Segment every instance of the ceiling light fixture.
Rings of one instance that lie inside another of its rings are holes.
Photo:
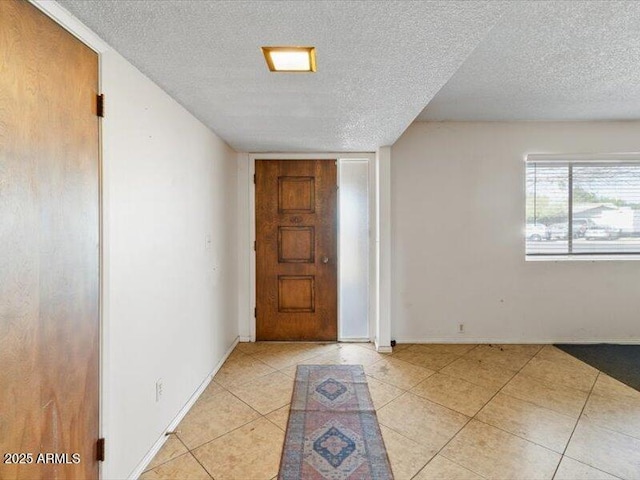
[[[261,47],[270,72],[316,72],[315,47],[283,46],[274,47],[272,46]]]

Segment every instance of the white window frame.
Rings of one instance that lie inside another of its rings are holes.
[[[575,164],[579,165],[590,164],[623,164],[636,163],[640,165],[640,152],[623,152],[617,153],[567,154],[551,154],[533,153],[525,155],[524,160],[525,165],[524,172],[524,176],[525,205],[526,203],[526,164],[533,164],[551,165],[556,164]],[[526,254],[526,238],[525,241],[525,260],[528,262],[558,262],[575,261],[582,262],[586,261],[590,262],[611,261],[636,261],[640,260],[640,253],[622,254],[602,254],[594,253],[575,255],[577,254],[548,254],[532,255]]]

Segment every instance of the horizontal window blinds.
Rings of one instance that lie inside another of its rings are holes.
[[[529,156],[526,166],[526,255],[611,255],[640,253],[640,162],[626,160],[616,162],[611,159],[598,160],[594,158],[587,161],[552,159],[541,156],[539,161]]]

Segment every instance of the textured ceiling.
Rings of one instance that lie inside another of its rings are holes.
[[[236,149],[255,152],[276,151],[371,151],[379,146],[392,144],[448,80],[498,21],[509,4],[493,1],[384,2],[364,1],[153,1],[59,0],[59,2]],[[318,70],[317,74],[274,74],[267,71],[259,46],[280,44],[316,45]]]
[[[518,2],[501,20],[419,116],[419,120],[619,120],[640,118],[640,2],[619,2],[573,1],[569,2]]]
[[[370,1],[58,0],[67,8],[237,150],[256,152],[277,151],[368,151],[393,143],[420,112],[419,120],[617,120],[640,119],[640,1],[394,1]],[[267,71],[259,46],[282,44],[316,45],[319,72],[312,74],[272,74]]]

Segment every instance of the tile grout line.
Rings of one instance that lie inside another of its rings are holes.
[[[576,419],[576,423],[562,453],[554,450],[531,439],[526,438],[520,435],[478,419],[474,416],[475,420],[486,425],[497,429],[552,452],[561,456],[561,461],[564,456],[574,432],[591,395],[592,395],[597,380],[602,372],[597,371],[597,374],[591,387],[590,388],[582,408]],[[530,401],[517,398],[503,392],[502,394],[523,402],[528,403],[535,406],[564,416],[568,418],[574,418],[543,406],[538,405]],[[544,382],[534,377],[529,377],[551,388],[557,387],[559,385],[552,382]],[[598,425],[599,427],[612,432],[627,436],[633,438],[637,438],[630,435],[608,428],[604,426]],[[607,474],[619,478],[615,475],[588,464],[586,465]],[[494,397],[504,389],[507,385],[520,371],[519,371],[499,390]],[[554,473],[554,477],[557,472],[560,462],[559,462]],[[485,403],[485,407],[493,398],[493,396],[489,401]],[[533,359],[537,354],[528,361],[534,360]],[[525,368],[526,364],[521,369],[521,370]],[[585,463],[577,460],[575,460],[581,463]],[[470,468],[462,466],[465,468],[469,469]],[[568,457],[574,460],[572,457]],[[541,348],[538,353],[542,350]]]
[[[603,423],[600,423],[592,419],[589,421],[593,422],[596,427],[620,435],[631,438],[635,440],[640,440],[640,436],[633,435],[622,431],[620,431],[610,427]],[[602,397],[609,398],[609,395],[605,394],[598,394],[590,391],[587,401],[591,398],[592,395],[600,396]],[[599,378],[601,374],[608,375],[605,373],[599,371],[597,378]],[[595,388],[595,382],[593,388]],[[585,404],[586,407],[586,401]]]
[[[640,440],[640,437],[616,430],[610,427],[604,425],[595,421],[592,419],[589,420],[594,423],[594,426],[600,429],[605,430],[608,432],[612,433],[635,440]]]
[[[193,452],[189,451],[188,453],[192,456],[198,464],[202,467],[212,480],[216,480],[215,479],[212,474],[203,464],[196,456]]]
[[[179,437],[177,433],[169,434],[175,436],[176,439],[185,447],[186,451],[181,454],[171,458],[168,460],[157,465],[150,469],[144,471],[143,474],[157,469],[158,468],[182,457],[188,455],[192,458],[202,467],[212,480],[215,480],[211,474],[187,446]]]
[[[561,455],[561,460],[557,466],[552,477],[553,480],[556,475],[563,458],[564,458],[569,445],[574,434],[578,424],[582,416],[594,389],[595,385],[596,384],[601,372],[598,369],[598,372],[591,387],[583,405],[579,415],[578,416],[575,423],[570,436],[569,437]]]
[[[270,419],[265,415],[262,417],[269,422],[277,428],[282,431],[286,434],[286,427],[285,430],[284,430],[272,420]],[[274,412],[269,412],[272,413]],[[283,408],[282,406],[281,408]]]
[[[283,373],[278,370],[273,370],[275,371],[271,372],[261,375],[259,375],[254,378],[241,383],[235,384],[235,383],[228,385],[229,386],[220,383],[216,383],[225,389],[227,391],[231,392],[230,388],[239,387],[237,388],[242,387],[251,382],[260,379],[277,372],[281,373]]]
[[[175,432],[170,435],[174,435],[179,442],[184,446],[188,453],[189,451],[190,453],[190,449],[189,448],[179,436],[177,432]]]
[[[391,401],[387,403],[388,404],[407,393],[411,394],[417,397],[435,404],[447,409],[455,413],[469,417],[469,419],[451,438],[441,449],[436,452],[433,456],[412,478],[414,478],[441,452],[448,444],[479,412],[487,404],[523,369],[544,347],[540,347],[533,355],[519,370],[515,371],[506,383],[488,400],[479,411],[471,417],[465,414],[427,398],[422,397],[412,392],[411,390],[421,383],[427,380],[434,375],[439,373],[450,377],[455,380],[464,381],[478,387],[486,388],[463,379],[459,379],[450,375],[441,372],[444,368],[462,358],[476,349],[480,347],[480,344],[476,344],[466,352],[445,365],[436,370],[432,370],[434,373],[409,389],[403,391],[403,393]],[[383,424],[387,428],[391,430],[404,438],[412,441],[415,443],[420,443],[407,437],[393,428]],[[478,473],[456,462],[452,462],[476,474]],[[372,377],[388,385],[396,386],[382,380]],[[406,361],[404,362],[414,366],[419,366]],[[484,478],[484,475],[477,474],[479,475]],[[448,457],[447,460],[451,461]],[[510,434],[512,433],[504,431]],[[487,424],[485,422],[480,422]],[[524,439],[522,440],[529,441]],[[423,368],[427,367],[420,367]]]
[[[147,472],[152,471],[170,462],[188,454],[198,462],[205,470],[208,475],[214,480],[212,475],[210,473],[198,459],[193,453],[193,452],[180,437],[179,431],[176,430],[167,435],[170,437],[174,436],[180,443],[184,447],[186,451],[181,454],[171,458],[166,461],[159,464],[150,469],[144,470],[143,474]],[[214,440],[221,437],[220,436],[213,439]],[[194,448],[198,448],[204,444]],[[224,388],[219,384],[217,385]]]
[[[176,433],[176,435],[183,445],[187,448],[188,452],[205,470],[213,480],[216,480],[213,476],[199,460],[193,451],[208,444],[242,428],[251,423],[261,419],[265,420],[279,430],[281,430],[281,428],[265,416],[267,415],[283,407],[283,406],[278,407],[264,415],[250,405],[225,386],[216,382],[220,386],[242,403],[258,414],[259,418],[253,419],[225,433],[207,441],[191,449],[179,438],[179,433]],[[253,355],[242,352],[245,355],[249,356],[274,369],[274,371],[258,377],[256,378],[262,378],[270,374],[277,372],[283,374],[285,374],[277,369],[254,357]],[[236,385],[239,386],[246,385],[253,380]],[[289,368],[292,365],[290,365],[282,368]]]
[[[426,464],[417,471],[416,474],[411,477],[412,479],[416,477],[437,456],[458,434],[461,430],[465,428],[468,424],[475,416],[473,417],[469,417],[469,419],[445,444],[442,448],[437,451],[426,463]],[[479,344],[476,345],[460,356],[443,366],[439,369],[435,371],[434,375],[440,373],[440,374],[449,376],[455,379],[457,378],[446,374],[442,373],[442,370],[453,363],[479,347]],[[478,475],[483,478],[487,478],[478,473],[456,462],[454,462],[446,457],[443,457],[455,464],[473,473]],[[425,399],[455,412],[463,414],[454,410],[450,408],[428,399]],[[498,392],[495,393],[485,404],[485,405],[493,399]],[[423,398],[417,395],[419,398]],[[428,379],[428,378],[424,380],[426,381]],[[407,392],[411,393],[410,391]],[[467,382],[470,383],[472,382]]]
[[[491,424],[475,417],[499,394],[500,394],[541,409],[546,410],[573,420],[574,418],[546,407],[539,405],[528,400],[524,400],[513,396],[503,392],[504,388],[516,377],[537,354],[536,354],[500,388],[500,390],[480,408],[472,418],[481,423],[488,426],[502,431],[508,434],[545,449],[551,452],[562,456],[563,454],[533,440],[522,436],[516,433],[508,431],[501,427]],[[551,385],[547,383],[546,385],[551,388],[558,385]],[[576,422],[580,419],[580,413],[577,417]],[[538,380],[534,377],[529,377],[536,381]],[[590,397],[590,391],[587,395],[587,399]],[[587,400],[585,398],[585,406]]]
[[[434,369],[422,366],[409,361],[398,358],[396,360],[404,361],[404,362],[414,366],[416,366],[430,370],[434,371],[436,373],[440,373],[441,370],[452,364],[468,354],[479,347],[481,344],[475,344],[474,346],[462,354],[457,356],[451,361],[447,363],[441,367]]]
[[[460,359],[466,356],[473,351],[479,348],[481,344],[476,344],[476,345],[455,359],[443,366],[437,370],[436,369],[436,373],[441,373],[442,370]]]
[[[478,413],[500,393],[501,393],[505,386],[508,384],[544,349],[544,345],[537,350],[516,372],[515,370],[513,374],[499,389],[473,416],[469,417],[469,419],[449,440],[441,449],[436,452],[433,456],[416,474],[418,474],[449,444],[458,434],[463,429],[474,419],[479,422],[502,431],[510,435],[512,435],[525,441],[545,449],[553,453],[560,454],[562,458],[562,454],[536,442],[513,433],[496,426],[490,424],[477,419]],[[382,408],[397,399],[408,393],[428,401],[459,414],[467,416],[463,413],[434,401],[411,392],[412,389],[432,376],[438,373],[443,374],[441,371],[448,366],[466,356],[480,347],[480,344],[476,344],[463,354],[454,359],[450,362],[436,370],[428,369],[419,365],[414,364],[408,361],[397,358],[396,360],[398,360],[409,365],[433,371],[434,373],[430,375],[409,389],[404,389],[398,386],[372,376],[375,379],[385,384],[402,390],[402,393],[396,398],[391,400],[381,407]],[[535,406],[541,408],[569,417],[568,416],[555,411],[524,400],[519,399],[516,397],[512,397]],[[414,441],[393,428],[383,424],[383,425],[404,438]],[[483,477],[483,476],[474,471],[469,468],[452,461],[452,460],[445,457],[448,460],[466,469]],[[462,380],[477,386],[487,388],[480,385],[473,384],[467,380],[459,379],[448,374],[444,374],[454,379]],[[382,358],[370,365],[373,365],[382,361],[388,361],[388,358]],[[292,365],[289,365],[282,368],[288,368]],[[481,364],[479,368],[484,368]],[[511,397],[511,396],[507,394],[503,394],[506,395]],[[322,353],[317,356],[323,355]],[[310,357],[311,359],[316,357]],[[553,384],[548,386],[554,386]],[[555,467],[557,469],[559,465]],[[590,396],[590,392],[588,398]]]
[[[148,468],[142,472],[141,476],[160,467],[181,457],[190,453],[188,449],[187,450],[179,455],[173,457],[167,460],[156,465],[152,468]]]
[[[400,360],[411,365],[435,372],[408,389],[405,389],[368,374],[366,375],[388,386],[394,387],[402,391],[401,394],[382,405],[380,409],[402,396],[406,393],[410,393],[418,397],[426,400],[460,414],[467,416],[467,415],[435,401],[416,394],[412,390],[432,377],[437,374],[445,375],[455,380],[462,380],[441,372],[442,369],[453,363],[478,347],[480,344],[476,344],[465,353],[457,357],[450,362],[437,369],[431,369],[399,358],[395,360]],[[388,428],[399,434],[405,438],[408,438],[392,428],[385,425]],[[467,383],[472,383],[465,380]]]
[[[597,374],[593,382],[578,416],[573,427],[571,434],[565,445],[562,454],[536,442],[483,421],[479,420],[477,417],[480,413],[489,403],[493,401],[498,394],[502,394],[537,407],[568,417],[571,416],[565,414],[527,400],[523,400],[512,396],[504,392],[505,387],[512,382],[515,377],[522,372],[531,361],[538,356],[545,346],[543,345],[531,356],[521,368],[514,372],[509,378],[483,405],[474,415],[469,417],[462,427],[457,431],[453,435],[418,471],[412,478],[414,478],[418,475],[433,461],[436,456],[440,455],[449,461],[463,468],[484,478],[486,477],[463,465],[450,459],[442,454],[442,451],[474,420],[485,425],[495,428],[515,437],[519,438],[527,442],[545,449],[560,456],[560,460],[556,466],[552,478],[556,476],[563,458],[566,456],[566,452],[578,426],[579,422],[583,417],[584,412],[588,403],[594,394],[594,389],[596,384],[602,373],[601,371],[597,370]],[[441,374],[449,376],[454,379],[477,385],[464,379],[459,379],[450,375],[442,373],[442,370],[457,361],[468,356],[472,352],[479,348],[481,344],[476,344],[463,354],[458,356],[438,369],[431,370],[400,358],[395,358],[406,365],[424,368],[433,372],[415,385],[408,389],[403,388],[367,374],[367,376],[385,385],[399,390],[400,392],[398,396],[390,400],[375,410],[378,411],[385,407],[394,401],[408,393],[428,401],[459,414],[463,413],[429,399],[413,393],[411,390],[427,380],[435,374]],[[283,430],[274,422],[266,416],[285,406],[278,407],[264,414],[257,410],[233,392],[227,387],[214,380],[215,384],[255,412],[260,416],[249,421],[190,450],[177,433],[176,437],[179,441],[188,451],[156,466],[153,470],[188,453],[196,460],[213,480],[213,476],[194,454],[194,450],[198,449],[247,425],[258,420],[263,419],[278,429]],[[247,353],[240,350],[241,355],[249,358],[273,369],[273,371],[250,380],[233,385],[232,388],[247,385],[253,381],[261,379],[273,373],[278,372],[292,378],[281,370],[307,362],[313,362],[316,358],[339,351],[341,343],[337,343],[338,349],[333,348],[327,351],[319,353],[308,358],[303,358],[290,365],[287,365],[281,368],[276,368],[257,357],[255,353]],[[559,386],[560,384],[546,382],[533,377],[529,378],[551,388]],[[381,357],[370,365],[373,365],[384,360],[387,361],[393,359],[392,355],[387,355],[377,354]],[[417,444],[421,444],[405,436],[391,427],[384,426],[404,438],[410,440]],[[355,346],[364,351],[368,350],[373,353],[378,353],[373,350],[356,344]],[[601,427],[607,430],[634,438],[632,435],[628,435],[606,427]],[[301,352],[292,352],[292,356],[297,356]],[[289,352],[280,352],[286,358]],[[596,467],[591,467],[604,473],[608,473]],[[339,361],[338,365],[343,364]]]
[[[283,430],[266,416],[286,405],[280,406],[265,414],[261,413],[233,392],[229,388],[244,386],[253,381],[277,372],[286,375],[282,371],[263,361],[251,353],[247,353],[239,350],[239,353],[273,369],[273,371],[259,376],[254,379],[236,384],[232,384],[228,386],[220,383],[214,379],[211,380],[218,386],[259,415],[259,416],[228,431],[190,449],[180,437],[180,432],[176,431],[174,435],[185,448],[185,452],[157,465],[153,468],[146,471],[151,471],[174,460],[187,454],[194,458],[197,462],[213,480],[215,480],[213,476],[199,460],[194,451],[241,428],[262,418],[279,430]],[[324,352],[281,368],[287,368],[326,354],[331,352]],[[368,349],[361,347],[364,351]]]
[[[276,367],[269,364],[265,362],[258,357],[256,353],[246,354],[254,358],[264,364],[272,368],[276,371],[285,373],[281,371],[292,366],[296,366],[299,364],[308,360],[312,360],[314,358],[330,353],[334,350],[338,350],[340,343],[336,342],[337,343],[323,343],[318,345],[336,345],[337,347],[329,350],[328,352],[319,353],[310,357],[305,359],[301,359],[300,362],[295,362],[292,364],[286,365],[282,367]],[[290,343],[297,343],[295,342],[287,342]],[[305,343],[304,341],[299,343]],[[313,342],[309,344],[314,344]]]
[[[571,434],[566,444],[561,457],[561,461],[566,456],[566,452],[576,430],[579,422],[582,417],[588,403],[592,395],[596,384],[602,372],[599,369],[598,372],[583,406],[579,415],[577,419]],[[609,473],[597,467],[593,467],[592,465],[586,464],[591,467],[608,474]],[[552,479],[555,478],[561,462],[557,466]],[[571,457],[567,457],[579,462],[584,463],[574,459]],[[616,475],[610,474],[611,475],[617,477]]]
[[[506,396],[510,398],[527,404],[540,409],[548,411],[561,416],[572,420],[576,420],[576,418],[579,418],[580,414],[576,417],[577,416],[572,416],[555,410],[538,404],[530,400],[520,398],[515,396],[508,393],[505,393],[501,391],[502,395]],[[589,394],[587,393],[587,399]],[[532,440],[527,440],[534,442]],[[544,447],[549,448],[550,447]]]
[[[389,404],[393,401],[401,397],[403,394],[408,392],[408,390],[404,390],[398,387],[394,387],[400,389],[401,393],[397,396],[388,401],[382,405],[378,408],[375,408],[375,405],[374,409],[376,412],[384,407]],[[369,387],[369,383],[367,381],[367,387]],[[389,384],[384,384],[387,386],[392,386]],[[369,388],[369,392],[371,396],[371,391]],[[378,381],[380,381],[372,377],[370,378],[372,378]]]
[[[240,351],[240,353],[244,356],[250,357],[257,361],[274,369],[274,371],[257,377],[256,379],[251,380],[234,385],[226,386],[218,382],[213,379],[213,382],[225,391],[229,393],[241,402],[259,414],[259,415],[277,428],[281,430],[281,428],[268,418],[267,415],[280,408],[282,408],[282,406],[275,409],[265,414],[258,411],[230,390],[229,387],[239,387],[247,384],[254,380],[262,378],[276,372],[284,373],[256,357],[254,354],[247,353]],[[209,443],[235,431],[259,419],[256,418],[216,437],[196,446],[190,449],[180,437],[177,431],[175,435],[179,442],[186,448],[186,452],[156,466],[154,469],[188,453],[201,465],[210,476],[212,476],[211,474],[195,455],[193,451]],[[398,398],[406,393],[411,393],[410,390],[407,390],[379,379],[372,377],[373,378],[380,382],[398,389],[402,392],[397,398]],[[475,345],[464,354],[451,361],[453,362],[475,349],[479,346]],[[308,359],[301,359],[302,362],[327,354],[325,353],[321,353]],[[282,368],[288,368],[291,366],[300,364],[300,361],[291,365],[288,365]],[[405,438],[405,436],[391,428],[387,427]],[[405,362],[400,359],[397,359],[412,366],[411,362]],[[384,358],[380,358],[376,363],[383,360],[388,360]],[[384,405],[386,405],[396,399],[392,399]],[[430,376],[438,372],[437,370],[433,370],[434,373]],[[363,347],[359,347],[365,350],[370,350]],[[449,409],[447,406],[441,405],[443,407]]]
[[[187,448],[190,452],[203,446],[226,435],[239,429],[259,419],[255,418],[251,420],[218,436],[203,443],[191,449],[187,446]],[[245,405],[261,417],[265,417],[261,413],[254,408],[225,387],[221,385],[226,391],[239,401]],[[182,443],[186,446],[186,443],[180,439]],[[177,431],[176,435],[178,436],[181,434]]]
[[[509,378],[505,383],[488,401],[484,403],[483,407],[478,410],[446,443],[443,447],[438,450],[434,455],[427,463],[427,464],[420,469],[412,478],[415,478],[427,465],[449,445],[453,439],[457,437],[460,432],[474,419],[479,422],[487,424],[476,419],[477,414],[496,397],[512,379],[521,372],[539,353],[544,347],[541,347],[526,363]],[[452,462],[484,478],[487,478],[485,476],[468,467],[467,467],[456,462],[443,455],[443,457]],[[474,350],[475,348],[469,351],[468,353]],[[476,348],[479,346],[478,344]]]
[[[407,364],[409,366],[422,369],[431,372],[428,376],[421,380],[415,385],[412,386],[407,389],[391,383],[366,372],[365,370],[365,374],[389,386],[408,392],[413,388],[437,373],[439,371],[417,365],[404,360],[398,358],[394,358],[394,360],[403,363]],[[364,364],[362,368],[371,367],[383,361],[388,362],[391,357],[387,358],[382,358],[375,362],[365,367]]]
[[[530,374],[522,373],[522,377],[523,376],[542,385],[547,388],[552,389],[556,389],[559,387],[565,388],[570,390],[574,390],[578,392],[585,392],[585,390],[581,390],[578,388],[571,386],[564,385],[556,382],[551,381],[538,377],[534,376]],[[560,411],[556,413],[561,413]]]
[[[264,419],[268,422],[272,424],[277,428],[280,428],[263,415],[245,402],[229,391],[230,394],[236,398],[241,402],[253,410],[261,416],[249,421],[225,433],[207,441],[191,449],[179,438],[179,433],[176,433],[176,435],[186,448],[187,447],[188,451],[192,456],[205,470],[213,480],[215,480],[215,478],[206,468],[200,461],[195,454],[194,450],[198,449],[208,444],[225,436],[242,428],[251,423],[256,421],[260,419]]]

